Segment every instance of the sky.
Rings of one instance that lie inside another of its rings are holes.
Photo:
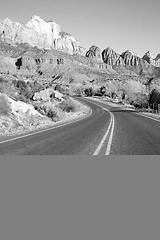
[[[159,15],[160,9],[160,0],[95,0],[78,0],[80,1],[72,0],[44,0],[46,1],[38,0],[14,0],[1,0],[1,6],[0,21],[5,19],[7,17],[13,21],[27,23],[33,15],[41,16],[40,17],[45,20],[52,20],[61,25],[61,30],[69,33],[75,37],[80,42],[82,46],[88,50],[93,45],[99,46],[102,52],[105,48],[110,47],[120,54],[126,50],[130,50],[136,53],[141,57],[143,56],[145,52],[150,51],[154,58],[160,51],[160,19]]]

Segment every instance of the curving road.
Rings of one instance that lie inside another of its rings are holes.
[[[0,142],[0,154],[19,155],[62,155],[93,154],[98,144],[105,133],[109,124],[110,120],[110,114],[106,111],[93,103],[88,102],[85,99],[80,101],[86,102],[92,110],[92,114],[88,117],[84,119],[57,128],[53,128],[46,131],[20,138],[15,138],[9,142],[8,140]]]
[[[113,132],[111,148],[109,154],[112,155],[160,155],[160,121],[143,116],[131,110],[125,110],[121,106],[119,107],[112,107],[107,104],[107,102],[103,103],[102,102],[98,102],[98,104],[102,106],[107,108],[114,116],[114,130]]]
[[[0,155],[11,155],[76,155],[80,154],[97,155],[110,155],[114,154],[119,155],[121,154],[126,155],[160,155],[160,122],[145,117],[128,110],[125,110],[120,107],[112,107],[107,104],[107,102],[101,102],[89,99],[85,99],[81,98],[81,101],[87,104],[92,110],[92,114],[86,118],[78,121],[54,128],[28,135],[22,137],[14,138],[0,142]]]

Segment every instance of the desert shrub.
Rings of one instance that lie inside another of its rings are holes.
[[[19,90],[19,94],[24,96],[26,98],[32,99],[32,98],[34,94],[34,93],[31,87],[26,83],[22,81],[20,82],[19,83],[18,81],[17,86]]]
[[[131,95],[127,95],[126,99],[128,103],[129,103],[137,108],[146,108],[148,105],[148,96],[146,94],[140,93],[132,93]]]
[[[44,89],[44,87],[36,81],[35,81],[32,83],[28,82],[26,83],[25,81],[21,80],[15,81],[15,79],[12,83],[15,85],[18,90],[19,95],[22,100],[24,96],[24,99],[26,101],[25,99],[31,99],[32,101],[35,92],[38,92]]]
[[[101,86],[101,87],[94,90],[94,92],[92,89],[92,95],[99,96],[104,96],[106,94],[106,90],[105,86]]]
[[[54,120],[54,119],[57,115],[55,111],[52,111],[54,110],[50,108],[50,110],[49,108],[46,112],[46,115],[53,120]]]
[[[121,97],[123,101],[125,98],[125,92],[122,92]]]
[[[60,103],[59,104],[60,109],[67,112],[72,112],[76,111],[76,105],[70,98],[66,98],[65,100]]]
[[[69,83],[73,83],[74,82],[74,78],[72,77],[69,78]]]
[[[7,101],[6,97],[4,95],[0,95],[0,115],[9,115],[11,113],[11,109],[8,102]]]
[[[111,92],[111,98],[116,98],[117,94],[115,92]]]
[[[70,85],[68,89],[69,90],[68,93],[73,96],[74,95],[78,96],[82,96],[83,95],[84,87],[81,83],[77,83]],[[64,89],[66,90],[66,88]],[[66,95],[66,91],[65,92]]]
[[[156,103],[154,104],[159,104],[160,102],[160,92],[155,89],[153,89],[150,94],[149,97],[149,103],[151,104]]]
[[[105,86],[101,86],[100,91],[100,92],[103,96],[106,92],[106,90]]]
[[[75,95],[80,97],[82,94],[81,90],[79,89],[77,89],[74,91]]]
[[[153,89],[150,94],[149,97],[149,104],[151,108],[152,109],[157,110],[158,108],[158,104],[160,104],[160,92],[155,89]]]
[[[31,83],[31,87],[32,87],[34,92],[41,92],[39,91],[44,90],[44,87],[39,83],[35,80],[33,83],[32,85]]]
[[[18,80],[16,83],[16,87],[22,90],[22,91],[26,89],[27,85],[27,83],[26,82],[22,80]]]
[[[57,119],[57,117],[58,117],[56,108],[53,104],[47,103],[38,103],[34,102],[33,105],[35,109],[36,110],[41,114],[46,116],[52,119],[53,121]]]
[[[18,79],[17,74],[14,74],[13,75],[16,79],[17,77]]]
[[[17,100],[27,103],[28,103],[28,99],[23,95],[20,94],[17,98]]]
[[[7,82],[2,78],[4,77],[0,77],[0,83],[2,83]]]
[[[59,91],[60,93],[64,93],[63,92],[62,88],[60,84],[56,84],[55,88],[53,89]]]
[[[92,87],[88,88],[87,88],[84,90],[85,96],[92,96],[93,95],[93,91]]]
[[[17,80],[14,79],[13,81],[12,79],[12,83],[15,87],[17,83]]]

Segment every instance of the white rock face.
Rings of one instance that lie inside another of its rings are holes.
[[[36,46],[42,49],[52,49],[61,50],[68,53],[73,54],[77,54],[84,55],[84,51],[81,51],[82,47],[81,47],[79,42],[72,36],[63,32],[61,32],[60,25],[54,22],[47,22],[37,16],[33,16],[29,22],[25,24],[14,22],[7,18],[4,20],[0,22],[0,39],[3,41],[11,44],[14,45],[22,43],[27,43],[34,47],[35,46]]]

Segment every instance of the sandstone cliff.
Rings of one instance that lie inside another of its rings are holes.
[[[152,56],[149,50],[148,52],[146,52],[142,58],[143,59],[145,60],[150,64],[156,67],[160,67],[160,54],[156,54],[158,55],[154,58]]]
[[[66,33],[61,31],[60,27],[61,26],[54,22],[47,22],[37,16],[33,16],[29,22],[25,24],[17,23],[19,22],[13,22],[8,18],[0,22],[0,39],[4,42],[10,43],[10,44],[14,45],[18,44],[27,43],[33,47],[37,46],[38,48],[45,49],[53,49],[60,50],[66,52],[70,54],[76,54],[85,55],[85,50],[75,38],[69,34]]]
[[[99,62],[103,62],[101,54],[101,52],[100,48],[94,45],[93,46],[92,45],[86,53],[86,57],[90,58]]]
[[[133,68],[133,72],[134,70],[137,74],[144,75],[142,74],[147,75],[154,75],[155,73],[155,67],[147,62],[147,61],[141,58],[135,53],[132,52],[128,50],[124,52],[121,55],[122,59],[123,58],[125,65],[131,67],[132,70]]]
[[[154,58],[155,62],[155,66],[157,67],[160,67],[160,53],[158,54],[157,55],[155,59]]]
[[[120,66],[118,65],[122,66],[125,65],[123,60],[121,56],[112,49],[109,47],[105,49],[102,51],[102,58],[105,63],[113,66]]]

